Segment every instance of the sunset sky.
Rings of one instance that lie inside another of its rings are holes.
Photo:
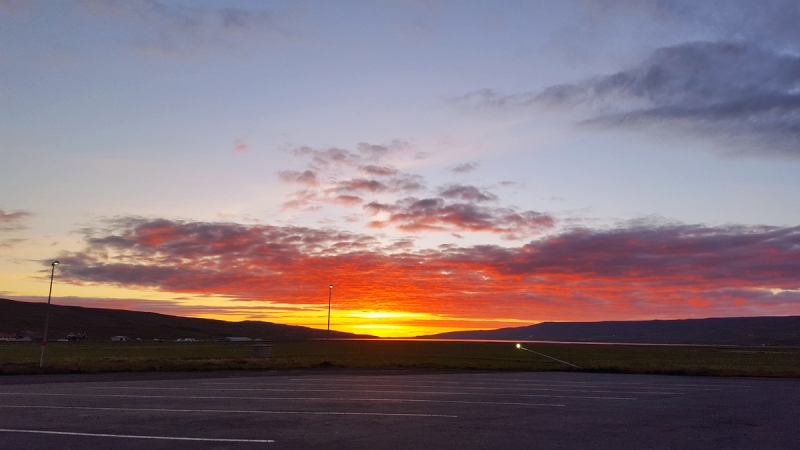
[[[46,302],[51,262],[58,258],[52,302],[232,320],[250,319],[325,328],[329,286],[333,284],[331,329],[382,336],[411,336],[463,329],[488,329],[554,321],[640,320],[800,314],[800,4],[795,0],[652,0],[454,1],[187,1],[121,0],[49,1],[0,0],[0,298]]]

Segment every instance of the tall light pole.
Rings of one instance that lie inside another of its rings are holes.
[[[329,294],[328,315],[327,324],[326,347],[326,355],[325,362],[329,362],[329,345],[330,327],[331,305],[331,301],[333,285],[331,284],[329,287]]]
[[[55,266],[60,264],[59,261],[53,261],[51,264],[52,268],[51,275],[50,287],[48,297],[48,301],[46,311],[46,318],[43,338],[41,342],[40,368],[43,367],[44,356],[45,348],[47,341],[47,337],[49,321],[49,315],[51,300],[53,282]]]

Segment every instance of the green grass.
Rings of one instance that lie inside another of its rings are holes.
[[[203,342],[192,343],[152,342],[118,343],[47,343],[44,369],[38,367],[40,348],[38,343],[0,343],[0,374],[47,373],[86,373],[132,371],[154,371],[249,369],[283,369],[320,367],[325,360],[326,341],[285,342],[272,344],[272,358],[268,360],[249,358],[252,343]],[[745,376],[800,377],[800,347],[709,347],[549,344],[525,344],[528,348],[580,366],[585,371],[598,372]],[[576,370],[564,365],[515,348],[512,343],[401,341],[330,341],[330,361],[333,366],[352,368],[412,368],[547,371]]]

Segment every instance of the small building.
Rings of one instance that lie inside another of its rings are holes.
[[[0,341],[13,341],[17,339],[17,334],[15,333],[6,333],[0,332]]]
[[[81,341],[86,340],[87,336],[85,333],[78,333],[74,332],[67,335],[67,340],[72,341]]]
[[[254,340],[248,337],[226,337],[225,340],[229,342],[249,342]]]
[[[18,338],[23,339],[28,338],[32,341],[40,341],[44,339],[44,335],[43,332],[39,331],[24,330],[19,333]]]
[[[124,342],[131,341],[131,339],[129,337],[125,336],[114,336],[110,338],[112,339],[111,340],[115,342]]]

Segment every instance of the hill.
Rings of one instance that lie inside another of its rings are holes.
[[[491,330],[453,332],[419,337],[435,339],[506,340],[529,340],[583,342],[641,343],[668,344],[746,345],[800,345],[800,315],[786,317],[755,317],[636,321],[578,322],[545,322],[529,326]]]
[[[87,333],[89,340],[109,340],[111,336],[122,335],[134,338],[151,339],[173,339],[190,337],[197,339],[218,339],[230,336],[242,336],[273,341],[287,341],[326,338],[326,330],[256,321],[231,322],[208,319],[180,317],[154,313],[110,309],[55,305],[51,305],[48,336],[49,340],[64,338],[71,332]],[[17,333],[23,330],[43,332],[46,308],[46,303],[34,303],[0,299],[0,333]],[[331,331],[330,338],[374,337],[370,336]]]

